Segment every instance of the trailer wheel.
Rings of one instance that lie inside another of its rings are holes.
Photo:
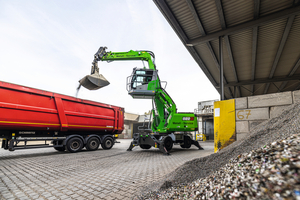
[[[101,144],[102,148],[106,150],[111,149],[113,147],[114,143],[113,144],[113,139],[109,137],[106,137],[102,143]]]
[[[98,149],[100,144],[100,143],[99,139],[95,137],[92,137],[87,141],[86,148],[89,152],[90,151],[94,151]]]
[[[180,145],[182,148],[190,148],[192,144],[192,141],[190,137],[188,136],[184,136],[184,143]]]
[[[60,151],[65,151],[65,147],[54,147],[55,150]]]
[[[168,136],[169,137],[165,137],[163,140],[164,145],[167,151],[170,151],[171,150],[173,146],[173,142],[172,138]]]
[[[69,152],[74,153],[81,151],[83,147],[83,142],[80,138],[76,137],[74,137],[70,139],[67,143],[66,148]]]
[[[145,149],[150,149],[151,147],[151,145],[145,144],[140,144],[140,146],[139,144],[140,148]]]

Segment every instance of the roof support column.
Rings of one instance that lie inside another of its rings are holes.
[[[220,36],[219,39],[219,47],[220,63],[220,100],[224,100],[224,73],[223,58],[223,36]]]
[[[237,86],[233,87],[235,88],[235,92],[234,97],[237,98],[238,96],[237,92],[238,94],[238,87]]]

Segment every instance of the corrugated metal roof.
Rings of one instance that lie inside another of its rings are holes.
[[[199,30],[195,24],[196,23],[192,16],[193,15],[189,12],[188,4],[187,6],[186,2],[179,1],[177,2],[173,2],[175,3],[171,5],[175,16],[181,16],[180,19],[178,19],[182,27],[189,38],[195,38],[199,36]]]
[[[257,51],[256,68],[256,72],[255,77],[258,78],[265,78],[269,77],[269,76],[274,59],[283,33],[285,27],[286,19],[279,19],[268,24],[260,27],[259,28]]]
[[[263,16],[279,11],[285,9],[289,8],[289,7],[293,6],[294,2],[294,0],[261,0],[260,3],[260,17]]]
[[[284,47],[281,57],[278,64],[278,68],[275,72],[274,76],[279,76],[282,74],[286,75],[290,73],[296,63],[295,61],[299,59],[300,45],[300,15],[297,15],[294,20],[293,25],[290,31],[289,36]]]
[[[251,63],[252,41],[251,43],[252,37],[252,31],[253,30],[249,29],[241,32],[237,34],[234,34],[229,37],[231,43],[233,55],[236,66],[243,66],[243,68],[241,68],[237,67],[237,73],[239,80],[250,80],[251,78]]]
[[[217,9],[216,5],[214,1],[195,1],[194,3],[195,9],[196,9],[199,16],[200,19],[201,17],[201,21],[207,34],[218,31],[222,29],[221,26],[220,21],[218,17]]]
[[[225,96],[228,99],[236,96],[239,97],[286,91],[292,91],[300,88],[300,0],[252,0],[246,1],[226,0],[153,0],[173,28],[183,43],[212,83],[219,92],[220,77],[219,36],[223,37],[223,56]]]
[[[226,25],[230,27],[238,24],[246,22],[253,19],[253,15],[254,5],[253,1],[242,1],[230,0],[229,0],[222,1],[222,3],[224,12],[225,22],[226,20]]]

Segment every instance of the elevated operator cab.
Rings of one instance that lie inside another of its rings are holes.
[[[161,86],[156,86],[156,84],[160,84],[160,82],[157,83],[156,81],[158,77],[157,72],[157,70],[140,68],[134,68],[132,73],[131,76],[127,77],[127,88],[128,94],[137,99],[152,99],[155,95],[155,88],[159,88]]]

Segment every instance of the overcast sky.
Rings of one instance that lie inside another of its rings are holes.
[[[0,0],[0,81],[8,82],[72,96],[75,96],[79,80],[90,72],[91,63],[94,55],[100,46],[108,46],[108,51],[119,52],[133,50],[150,50],[154,52],[156,57],[156,65],[159,72],[160,79],[167,82],[166,90],[175,102],[179,112],[193,112],[199,101],[218,99],[219,95],[184,46],[156,6],[152,1],[138,0],[94,0],[50,0]],[[132,99],[128,94],[126,88],[126,77],[130,76],[134,67],[144,67],[141,61],[117,61],[112,63],[100,62],[99,65],[101,74],[110,82],[109,86],[92,92],[82,87],[77,97],[124,107],[126,112],[141,114],[151,109],[151,100]]]

